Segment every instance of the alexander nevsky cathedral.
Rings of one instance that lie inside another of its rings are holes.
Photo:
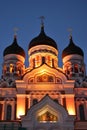
[[[3,54],[2,73],[0,80],[0,130],[87,130],[87,85],[86,66],[84,60],[84,53],[82,49],[73,41],[72,35],[70,35],[69,43],[67,45],[63,51],[62,49],[62,60],[63,66],[59,68],[58,61],[58,49],[57,44],[54,39],[53,39],[46,34],[44,30],[44,24],[41,24],[40,34],[34,38],[29,42],[28,49],[28,59],[29,65],[27,68],[25,65],[25,52],[23,48],[18,44],[16,35],[14,35],[13,42],[3,50]]]

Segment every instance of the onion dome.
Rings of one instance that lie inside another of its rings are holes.
[[[18,45],[16,36],[14,36],[14,38],[13,43],[4,50],[3,55],[4,56],[5,56],[9,54],[15,54],[23,56],[25,59],[25,53],[23,49]]]
[[[40,45],[46,45],[54,47],[56,49],[57,49],[57,45],[55,41],[51,38],[46,35],[44,31],[44,26],[41,26],[41,31],[39,35],[33,39],[31,41],[28,48],[29,49],[35,46]]]
[[[84,56],[84,54],[81,48],[75,45],[72,39],[72,36],[70,36],[70,41],[68,46],[63,50],[62,54],[62,58],[64,58],[66,56],[73,54],[77,54],[82,56],[83,58]]]

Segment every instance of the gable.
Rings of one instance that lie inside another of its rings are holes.
[[[47,94],[40,102],[35,105],[34,105],[28,110],[27,114],[23,117],[22,118],[22,126],[26,128],[28,129],[26,130],[33,130],[34,127],[35,130],[39,130],[37,129],[42,130],[42,129],[44,130],[49,128],[51,129],[52,127],[52,130],[54,130],[54,127],[57,130],[60,128],[60,129],[64,130],[66,126],[68,128],[73,128],[74,119],[73,117],[68,115],[67,111],[59,104],[54,102]]]
[[[65,120],[67,118],[68,114],[66,110],[65,111],[64,107],[59,104],[55,102],[47,95],[40,101],[40,102],[35,105],[32,106],[28,111],[26,116],[24,117],[23,117],[22,121],[28,119],[26,120],[38,121],[36,122],[40,121],[44,122],[42,118],[43,117],[44,119],[44,116],[50,115],[50,117],[48,118],[54,117],[55,118],[54,121],[59,122],[63,122],[63,120]],[[45,121],[47,120],[46,118]],[[42,120],[39,120],[40,119]]]

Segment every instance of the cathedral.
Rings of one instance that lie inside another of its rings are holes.
[[[29,42],[28,49],[28,59],[29,65],[27,68],[25,65],[25,58],[26,58],[24,49],[18,44],[16,35],[14,35],[13,42],[3,50],[3,54],[2,73],[0,80],[0,130],[87,130],[87,84],[86,67],[84,61],[84,53],[82,49],[78,45],[74,43],[72,35],[70,35],[69,42],[65,48],[62,52],[62,60],[63,66],[59,68],[58,61],[58,48],[57,44],[54,39],[46,35],[44,28],[44,24],[42,22],[40,30],[40,33]]]

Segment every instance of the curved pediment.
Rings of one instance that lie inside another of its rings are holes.
[[[41,82],[39,83],[44,82],[59,83],[65,82],[67,79],[67,78],[63,72],[59,69],[52,68],[45,64],[43,65],[38,68],[32,69],[34,70],[29,71],[24,75],[23,80],[27,83],[38,83]]]

